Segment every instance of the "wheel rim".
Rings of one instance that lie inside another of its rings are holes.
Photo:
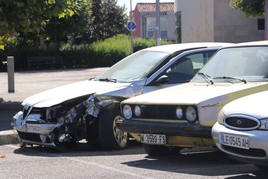
[[[119,147],[122,148],[126,147],[128,140],[128,136],[127,132],[123,132],[123,131],[116,127],[116,121],[122,119],[120,116],[116,116],[113,121],[113,132],[114,138]]]

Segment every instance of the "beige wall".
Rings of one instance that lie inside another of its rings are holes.
[[[182,30],[181,28],[182,34],[182,41],[183,43],[187,42],[191,42],[214,41],[214,32],[213,16],[214,18],[213,11],[213,0],[176,0],[176,4],[178,5],[177,10],[181,11],[181,22]]]
[[[214,6],[214,37],[215,41],[230,42],[244,42],[249,41],[262,40],[264,37],[264,31],[262,30],[258,30],[257,27],[257,19],[248,17],[241,12],[235,9],[231,8],[229,4],[230,0],[213,0],[215,1]]]
[[[168,23],[167,27],[168,31],[168,40],[171,40],[176,41],[176,17],[174,12],[172,11],[167,12],[168,14],[167,21],[168,21],[167,25]]]
[[[231,42],[242,42],[249,41],[260,40],[264,39],[264,30],[257,30],[257,19],[247,17],[241,12],[230,7],[229,0],[175,0],[175,11],[181,11],[181,27],[182,25],[181,34],[182,42],[193,42],[208,41]]]

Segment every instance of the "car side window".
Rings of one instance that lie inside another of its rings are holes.
[[[195,74],[205,65],[208,60],[213,54],[214,53],[208,52],[199,52],[201,53],[197,53],[185,56],[180,59],[176,62],[170,67],[166,70],[164,74],[168,76],[170,85],[171,84],[176,83],[181,83],[185,82],[190,81]]]

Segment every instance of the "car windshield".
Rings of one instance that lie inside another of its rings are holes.
[[[123,82],[123,83],[136,81],[144,78],[149,73],[159,65],[169,54],[170,53],[155,51],[143,50],[138,52],[137,52],[125,58],[111,67],[110,69],[105,72],[100,76],[95,80],[97,80],[117,82]]]
[[[268,80],[268,47],[261,46],[257,47],[243,47],[229,48],[223,49],[216,53],[212,58],[197,75],[193,78],[192,82],[204,82],[209,80],[213,82],[242,82],[246,83],[248,81],[264,81]]]

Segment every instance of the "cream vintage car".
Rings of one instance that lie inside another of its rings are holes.
[[[217,52],[205,66],[197,74],[190,83],[168,88],[131,98],[126,100],[121,103],[121,109],[124,120],[117,121],[117,127],[132,134],[134,138],[144,144],[145,150],[149,155],[162,155],[178,149],[185,148],[200,147],[215,146],[211,136],[211,128],[215,123],[219,112],[224,105],[236,99],[252,94],[263,91],[268,90],[268,41],[261,41],[257,42],[253,42],[238,44],[223,48]]]

